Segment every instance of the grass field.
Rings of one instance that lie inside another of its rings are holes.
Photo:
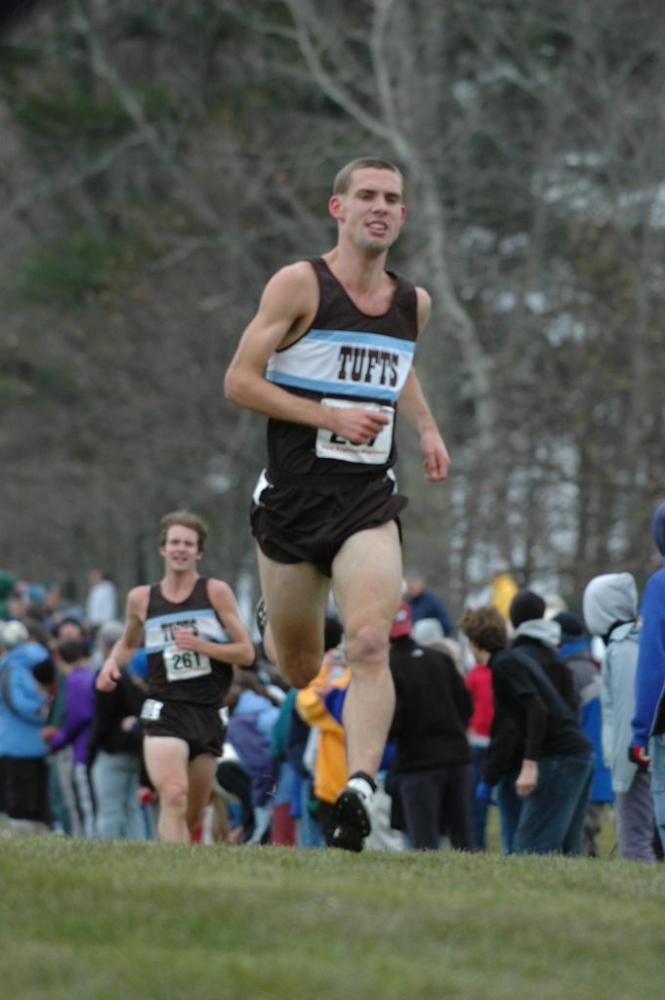
[[[100,1000],[104,998],[237,998],[368,998],[403,1000],[414,997],[514,1000],[653,998],[663,995],[665,980],[665,870],[616,861],[458,854],[449,851],[428,855],[345,854],[327,851],[115,843],[44,837],[0,842],[0,995],[8,1000]]]

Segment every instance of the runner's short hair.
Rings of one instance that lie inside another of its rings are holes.
[[[492,606],[487,606],[478,608],[466,610],[458,625],[468,639],[483,650],[493,653],[504,648],[507,644],[507,633],[506,624],[498,609]]]
[[[380,158],[367,156],[355,159],[351,161],[341,168],[335,177],[333,185],[333,194],[346,194],[350,186],[352,175],[356,170],[369,168],[389,170],[396,174],[400,179],[403,189],[404,185],[404,178],[400,169],[390,161]]]
[[[165,545],[169,528],[176,525],[188,528],[193,530],[197,533],[198,541],[198,551],[203,552],[209,529],[207,523],[199,516],[187,510],[176,510],[165,515],[161,518],[160,525],[160,547]]]

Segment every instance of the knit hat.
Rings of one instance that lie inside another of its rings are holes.
[[[561,625],[561,646],[570,643],[580,642],[584,636],[584,625],[580,617],[573,612],[563,611],[556,615],[553,620]]]
[[[545,613],[546,605],[544,599],[533,591],[527,589],[523,589],[516,594],[510,605],[509,614],[510,620],[514,628],[518,628],[523,622],[543,618]]]
[[[410,607],[406,602],[402,602],[398,610],[394,619],[390,634],[390,639],[395,639],[404,636],[410,635],[412,627],[412,616]]]

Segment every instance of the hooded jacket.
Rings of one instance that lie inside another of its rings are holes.
[[[561,627],[557,621],[541,619],[526,620],[517,628],[513,646],[525,652],[541,666],[549,679],[569,707],[577,716],[579,707],[575,689],[573,674],[558,653],[558,647],[561,640]]]
[[[49,706],[48,698],[38,684],[34,674],[34,668],[49,660],[49,650],[39,643],[27,642],[17,646],[0,660],[0,755],[15,758],[33,758],[46,756],[48,748],[41,736],[42,727],[46,725]]]
[[[646,747],[650,736],[665,733],[665,611],[665,559],[664,565],[649,578],[644,590],[641,609],[642,627],[639,640],[639,651],[635,683],[635,712],[632,723],[633,743]],[[651,524],[651,535],[661,555],[665,557],[665,501],[655,509]]]
[[[637,622],[638,596],[634,578],[628,573],[603,574],[592,579],[585,589],[583,607],[586,624],[591,633],[605,638],[607,645],[601,669],[602,741],[603,758],[612,775],[612,786],[615,793],[625,793],[630,789],[637,767],[628,759],[627,749],[631,741],[631,722],[635,706],[635,678],[637,665],[639,633]]]

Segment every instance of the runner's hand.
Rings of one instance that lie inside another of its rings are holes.
[[[330,429],[338,437],[352,444],[366,444],[374,439],[389,421],[389,416],[379,411],[368,410],[359,406],[346,408],[336,407],[325,407],[331,411],[333,425]]]
[[[95,683],[97,690],[108,693],[114,690],[121,676],[120,668],[114,659],[108,658],[105,662],[98,674]]]
[[[195,652],[200,651],[200,638],[189,628],[185,626],[175,626],[173,630],[173,634],[176,645],[179,650]]]
[[[429,428],[421,433],[420,442],[424,460],[426,478],[433,483],[445,479],[448,473],[451,460],[444,442],[436,428]]]

